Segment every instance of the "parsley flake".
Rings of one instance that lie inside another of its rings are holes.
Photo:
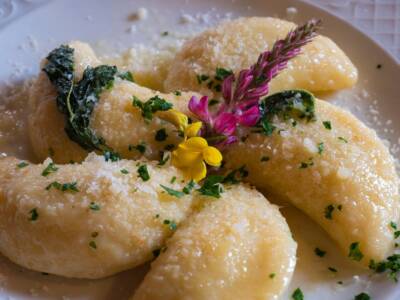
[[[97,245],[95,241],[91,241],[90,240],[89,245],[92,249],[97,249]]]
[[[166,130],[167,129],[163,128],[158,130],[157,131],[155,135],[155,140],[161,142],[161,141],[165,141],[166,140],[168,136],[166,132]]]
[[[304,296],[303,293],[300,288],[298,288],[293,292],[292,297],[292,299],[295,300],[304,300]]]
[[[320,142],[317,147],[318,147],[318,154],[322,155],[321,154],[323,153],[324,149],[324,143],[322,142]]]
[[[143,142],[135,146],[130,144],[129,146],[128,144],[128,150],[130,151],[137,150],[139,153],[144,154],[146,150],[146,144]]]
[[[276,273],[270,273],[269,276],[269,278],[273,279],[276,275]]]
[[[91,202],[89,206],[90,209],[94,211],[99,211],[101,209],[100,205],[94,202]]]
[[[195,186],[195,182],[192,180],[190,180],[188,184],[184,187],[182,191],[184,192],[182,193],[189,194],[190,194],[192,190]]]
[[[320,257],[324,257],[326,255],[326,251],[319,249],[321,248],[316,247],[314,250],[314,252],[316,255]]]
[[[129,174],[129,171],[126,169],[122,169],[119,171],[123,174]]]
[[[148,122],[152,120],[153,116],[153,114],[157,112],[158,111],[166,111],[172,108],[173,105],[164,99],[161,98],[157,95],[144,102],[143,102],[135,96],[133,96],[132,106],[137,107],[142,111],[142,115],[144,119]]]
[[[220,195],[223,191],[222,182],[223,182],[225,178],[224,176],[216,175],[210,175],[205,178],[205,179],[202,186],[196,191],[200,192],[200,194],[217,198],[220,198]]]
[[[184,192],[178,191],[168,187],[161,184],[160,186],[170,195],[175,197],[180,198],[184,196],[185,194]]]
[[[338,138],[341,142],[346,143],[348,143],[348,141],[343,137],[339,136]]]
[[[369,268],[377,273],[383,273],[387,271],[389,272],[388,275],[389,278],[396,282],[398,281],[397,276],[397,275],[400,271],[400,254],[393,254],[382,261],[377,263],[373,260],[371,260],[369,264]]]
[[[29,211],[30,216],[29,219],[31,221],[36,221],[38,219],[39,215],[37,211],[37,208],[33,208],[33,209]]]
[[[324,127],[326,128],[324,129],[331,130],[332,129],[331,122],[329,121],[324,121],[322,122]]]
[[[137,170],[138,176],[144,181],[148,181],[150,178],[149,171],[148,173],[147,165],[140,165]]]
[[[354,242],[350,245],[349,249],[349,252],[348,257],[356,261],[361,261],[364,256],[360,250],[359,246],[359,242]]]
[[[327,206],[327,208],[326,206],[324,211],[325,213],[325,218],[328,219],[332,220],[332,216],[333,212],[335,209],[335,207],[331,204]]]
[[[337,269],[336,269],[332,267],[328,267],[328,270],[334,273],[337,273],[338,272]]]
[[[126,72],[121,73],[117,76],[120,78],[124,80],[130,81],[131,82],[135,82],[134,79],[133,75],[130,71],[126,71]]]
[[[62,183],[62,184],[57,181],[55,181],[51,183],[44,189],[49,190],[52,188],[58,189],[59,190],[63,192],[69,191],[72,192],[79,192],[79,190],[77,187],[77,182],[66,183]]]
[[[355,296],[354,300],[369,300],[372,298],[369,295],[363,292],[364,293],[361,293]]]
[[[45,177],[52,173],[56,172],[58,169],[52,161],[42,172],[41,175]]]
[[[177,225],[175,221],[166,219],[166,220],[163,221],[163,222],[164,225],[168,225],[168,227],[171,231],[175,231],[177,229]]]
[[[28,166],[29,164],[23,161],[19,163],[18,162],[17,167],[21,169]]]

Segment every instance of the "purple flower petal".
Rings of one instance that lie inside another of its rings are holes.
[[[223,97],[225,100],[225,102],[229,104],[232,98],[233,84],[235,80],[235,76],[233,74],[229,76],[223,81],[222,88],[222,93]]]
[[[199,101],[196,96],[192,96],[192,97],[189,102],[189,110],[194,114],[202,121],[208,123],[212,122],[211,121],[211,117],[209,113],[208,106],[208,98],[207,96],[203,96]]]
[[[248,127],[252,127],[252,126],[256,125],[259,120],[260,116],[260,112],[259,107],[258,105],[255,105],[250,108],[244,111],[242,111],[240,115],[237,115],[237,120],[240,125]]]
[[[237,121],[235,115],[231,113],[223,112],[216,116],[214,120],[214,129],[216,133],[223,135],[229,136],[234,134],[236,129]]]

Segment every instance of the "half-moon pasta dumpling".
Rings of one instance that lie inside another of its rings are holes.
[[[236,185],[225,191],[218,200],[207,201],[204,208],[199,212],[195,213],[183,222],[174,235],[167,242],[165,251],[152,264],[149,272],[132,299],[137,300],[181,300],[185,299],[198,300],[259,299],[278,299],[289,283],[294,270],[296,259],[296,244],[293,240],[289,229],[284,219],[276,206],[269,204],[260,193],[243,185]]]
[[[156,167],[156,164],[144,161],[131,161],[105,162],[104,157],[92,154],[81,164],[54,165],[47,159],[43,164],[33,165],[22,163],[14,158],[4,158],[0,160],[1,173],[0,180],[0,252],[14,262],[29,269],[73,278],[102,278],[135,267],[153,258],[153,251],[160,248],[173,231],[164,224],[164,220],[172,220],[178,225],[192,211],[192,197],[188,195],[177,198],[167,194],[160,184],[180,190],[187,184],[178,170],[171,166]],[[169,183],[174,175],[176,179],[174,184]]]
[[[179,93],[163,94],[138,85],[130,81],[121,79],[116,76],[112,88],[102,92],[90,118],[90,127],[96,134],[104,139],[108,145],[125,158],[137,158],[143,155],[151,159],[160,159],[160,153],[167,145],[174,144],[178,137],[174,126],[155,117],[150,121],[145,120],[140,109],[132,105],[133,96],[144,102],[156,96],[171,103],[176,110],[187,111],[187,100],[195,93]],[[31,87],[29,103],[29,133],[32,146],[36,157],[41,161],[50,156],[56,163],[67,163],[72,160],[78,162],[83,160],[88,152],[69,138],[65,131],[66,117],[58,111],[56,100],[57,94],[55,89],[44,72],[41,72],[37,79]],[[69,46],[74,49],[74,55],[75,77],[80,78],[87,66],[96,67],[100,62],[89,45],[79,42],[74,42]],[[160,135],[156,137],[158,130],[161,130]]]
[[[393,249],[394,234],[389,222],[398,222],[400,215],[400,208],[398,182],[394,161],[385,145],[379,139],[374,131],[368,128],[351,114],[340,108],[323,101],[316,100],[315,107],[316,120],[308,122],[300,120],[296,121],[275,116],[272,121],[275,129],[270,137],[260,133],[250,135],[247,139],[227,148],[225,157],[227,169],[245,165],[249,175],[246,179],[258,188],[285,199],[303,211],[324,228],[350,258],[368,265],[371,259],[380,261],[388,256]]]
[[[248,68],[256,62],[259,54],[271,48],[274,42],[280,38],[284,38],[289,31],[295,28],[296,24],[276,18],[252,17],[250,18],[241,18],[223,23],[217,27],[206,31],[186,42],[181,50],[176,56],[168,74],[165,84],[166,91],[183,90],[197,91],[206,94],[210,94],[210,87],[213,92],[221,90],[221,78],[225,73],[216,74],[216,68],[231,70],[235,73]],[[329,38],[322,36],[318,36],[302,49],[302,54],[290,61],[287,68],[271,81],[270,91],[274,92],[292,88],[305,89],[315,92],[336,90],[351,87],[356,83],[358,75],[357,70],[350,60],[338,46]]]

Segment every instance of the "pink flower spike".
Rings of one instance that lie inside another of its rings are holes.
[[[228,136],[225,140],[216,145],[217,147],[222,148],[226,146],[230,145],[237,142],[238,140],[237,136],[235,136],[231,135],[233,136]]]
[[[223,97],[228,104],[232,98],[232,96],[233,84],[235,80],[235,76],[233,74],[229,76],[223,81],[222,88],[222,93]]]
[[[202,121],[207,123],[211,123],[211,117],[209,113],[208,106],[208,98],[207,96],[203,96],[199,101],[196,96],[192,96],[192,97],[189,102],[189,110],[194,114]]]
[[[218,115],[217,116],[214,121],[214,129],[216,133],[223,135],[230,136],[234,134],[236,129],[236,125],[237,123],[236,118],[233,114],[225,112],[223,112]]]
[[[258,105],[255,105],[244,111],[242,111],[240,115],[237,115],[237,117],[238,123],[242,125],[242,126],[251,127],[255,125],[256,125],[259,120],[260,116],[260,112],[259,107]]]

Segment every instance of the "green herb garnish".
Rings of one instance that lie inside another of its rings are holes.
[[[269,278],[273,279],[276,275],[276,273],[270,273],[269,276]]]
[[[215,80],[220,81],[222,81],[228,77],[228,76],[233,75],[233,71],[228,69],[217,67],[216,70]]]
[[[101,209],[100,205],[94,202],[91,202],[89,206],[90,209],[94,211],[99,211]]]
[[[89,244],[90,247],[94,249],[97,249],[97,245],[95,241],[90,241]]]
[[[116,66],[110,66],[102,65],[94,68],[90,67],[86,68],[80,81],[76,82],[74,75],[74,50],[68,46],[63,45],[52,51],[47,57],[47,63],[43,69],[56,90],[58,95],[56,99],[58,109],[66,118],[66,125],[65,130],[69,138],[78,144],[87,151],[99,150],[100,151],[111,150],[106,145],[104,139],[95,135],[94,131],[89,127],[90,119],[93,110],[99,99],[101,92],[112,87],[117,70]]]
[[[322,142],[321,141],[318,145],[318,154],[322,155],[321,154],[323,153],[324,149],[324,143]]]
[[[361,293],[355,296],[354,300],[369,300],[372,298],[369,295],[363,292],[364,293]]]
[[[60,183],[57,181],[55,181],[51,183],[44,189],[49,190],[52,188],[58,189],[59,190],[63,192],[69,191],[72,192],[79,192],[78,188],[77,187],[77,182],[65,183]]]
[[[135,82],[134,79],[133,74],[129,71],[128,71],[118,74],[118,77],[122,78],[120,79],[126,80],[131,82]]]
[[[260,102],[260,106],[261,118],[258,125],[263,133],[268,136],[272,134],[275,128],[272,122],[274,116],[278,116],[285,119],[289,119],[294,117],[308,121],[314,120],[315,102],[315,97],[310,93],[303,90],[288,90],[282,92],[276,93],[266,97]]]
[[[182,193],[189,194],[190,194],[192,190],[195,186],[195,182],[192,180],[190,180],[188,184],[184,187],[182,191],[184,192]]]
[[[200,194],[217,198],[220,198],[220,195],[223,191],[222,182],[223,182],[225,178],[224,176],[216,175],[208,175],[203,182],[202,186],[196,191],[200,192]]]
[[[166,140],[168,136],[166,132],[166,130],[167,129],[163,128],[158,130],[157,131],[155,135],[155,140],[161,142],[161,141],[165,141]]]
[[[356,261],[361,261],[364,256],[360,250],[359,246],[359,242],[354,242],[350,245],[349,250],[348,258],[349,257]]]
[[[369,264],[369,268],[373,270],[377,273],[383,273],[387,271],[389,272],[388,275],[389,278],[396,282],[398,281],[397,276],[397,275],[400,271],[400,254],[393,254],[382,261],[377,263],[373,260],[371,260]]]
[[[103,155],[106,162],[108,161],[115,162],[120,160],[121,159],[121,155],[120,157],[119,153],[113,151],[107,150],[103,152]]]
[[[42,171],[41,175],[45,177],[52,173],[56,172],[58,169],[54,163],[52,162]]]
[[[346,143],[348,143],[348,141],[343,137],[339,136],[338,139],[343,142]]]
[[[179,198],[183,197],[185,194],[184,192],[178,191],[163,185],[160,185],[169,195]]]
[[[175,231],[177,228],[177,223],[176,225],[175,221],[166,219],[166,220],[163,221],[164,226],[165,225],[168,225],[168,227],[171,231]]]
[[[31,221],[36,221],[38,219],[39,215],[37,211],[37,208],[33,208],[33,209],[29,211],[30,216],[29,219]]]
[[[337,269],[336,269],[332,267],[328,267],[328,270],[334,273],[337,273],[338,272]]]
[[[331,203],[329,206],[328,204],[327,208],[326,206],[324,211],[325,215],[325,218],[332,220],[332,214],[335,208]]]
[[[327,130],[331,130],[332,129],[331,122],[329,121],[323,121],[323,123],[322,121],[323,125]]]
[[[18,162],[17,167],[21,169],[28,166],[29,164],[23,161],[19,163]]]
[[[121,169],[120,171],[121,173],[127,175],[125,174],[129,174],[129,171],[126,169]]]
[[[316,255],[320,257],[324,257],[326,255],[326,251],[319,249],[321,248],[316,247],[314,250],[314,252]]]
[[[144,154],[146,150],[146,144],[143,142],[141,142],[141,143],[135,146],[134,145],[130,145],[128,146],[128,150],[131,151],[136,150],[142,154]]]
[[[166,111],[172,108],[173,106],[172,104],[156,95],[145,102],[143,102],[135,96],[133,96],[133,100],[132,104],[134,107],[138,107],[142,112],[142,115],[144,119],[148,122],[152,120],[153,116],[153,114],[157,112],[158,111]]]
[[[144,181],[148,181],[150,178],[149,171],[148,173],[147,165],[140,165],[138,169],[137,170],[138,176]]]
[[[304,296],[303,293],[300,288],[298,288],[293,292],[292,297],[292,299],[295,300],[304,300]]]

